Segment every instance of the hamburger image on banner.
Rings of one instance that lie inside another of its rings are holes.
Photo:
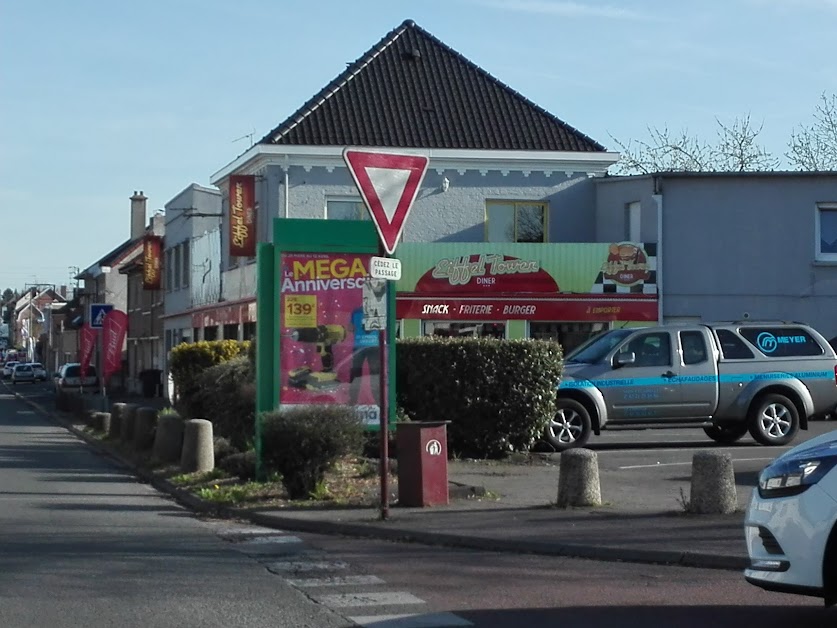
[[[632,286],[650,279],[650,273],[647,256],[642,247],[630,242],[612,243],[609,248],[607,261],[603,265],[602,270],[604,278],[624,286]]]

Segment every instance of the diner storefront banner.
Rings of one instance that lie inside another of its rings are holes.
[[[596,320],[649,321],[657,319],[656,244],[624,242],[600,243],[510,244],[493,243],[405,243],[398,246],[397,257],[402,261],[402,277],[398,284],[397,317],[401,319],[498,320],[552,320],[577,321]]]

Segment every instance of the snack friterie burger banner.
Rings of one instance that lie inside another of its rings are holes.
[[[371,256],[367,254],[307,253],[288,253],[281,256],[280,269],[280,406],[319,404],[354,405],[366,424],[377,424],[380,416],[380,360],[379,332],[385,325],[385,283],[368,277]]]

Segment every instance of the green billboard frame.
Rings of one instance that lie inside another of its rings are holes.
[[[344,221],[313,219],[273,218],[273,243],[259,243],[257,250],[257,267],[256,392],[255,444],[257,463],[257,478],[262,479],[262,414],[278,409],[281,401],[279,384],[281,327],[280,306],[281,292],[275,280],[281,275],[280,267],[283,253],[346,253],[380,255],[382,251],[375,224],[368,220]],[[392,282],[387,290],[387,400],[385,400],[389,426],[396,423],[395,385],[396,333],[395,316],[396,290]],[[380,431],[380,424],[366,428],[374,432]]]

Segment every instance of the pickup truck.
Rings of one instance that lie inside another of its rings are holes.
[[[793,440],[799,429],[807,429],[809,420],[833,412],[837,403],[837,354],[825,338],[811,327],[801,323],[748,321],[732,323],[681,325],[672,324],[653,327],[613,329],[596,336],[566,356],[563,375],[557,391],[557,413],[546,429],[545,440],[558,451],[585,445],[591,435],[613,427],[667,427],[700,426],[711,439],[724,444],[735,442],[748,433],[762,445],[785,445]]]

